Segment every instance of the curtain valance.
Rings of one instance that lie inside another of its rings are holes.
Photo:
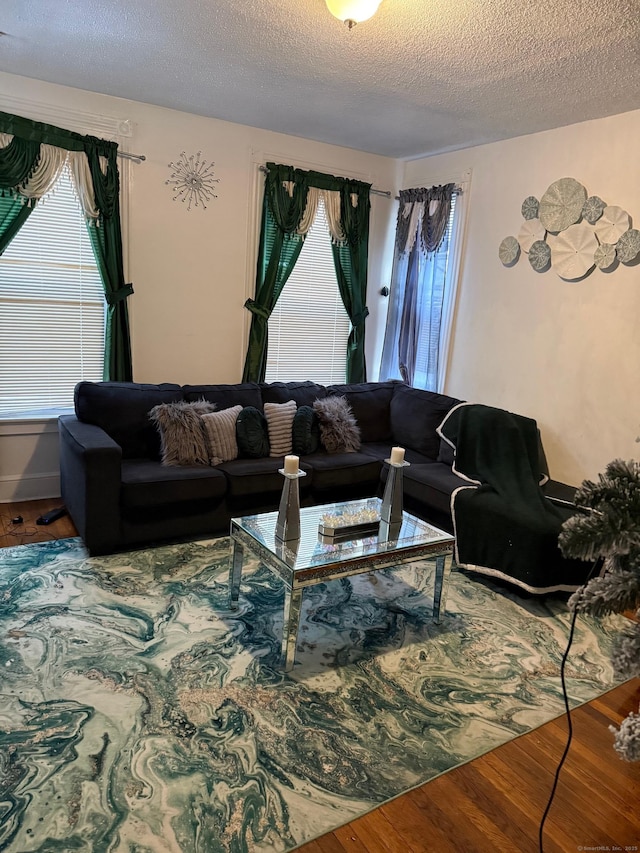
[[[451,210],[451,199],[456,190],[454,183],[427,188],[415,188],[399,191],[400,200],[397,219],[396,240],[396,250],[402,254],[407,254],[412,250],[418,238],[421,250],[426,254],[431,254],[437,251],[444,237]]]
[[[17,197],[25,204],[33,205],[51,190],[65,165],[69,165],[76,190],[84,213],[88,220],[97,224],[102,217],[110,218],[114,212],[114,200],[118,198],[119,180],[117,165],[117,143],[79,134],[22,117],[0,112],[0,193]]]
[[[287,237],[294,234],[305,237],[314,220],[320,198],[324,199],[327,220],[333,243],[339,245],[357,245],[368,230],[371,184],[355,180],[313,171],[308,171],[281,164],[268,163],[265,187],[265,197],[268,201],[270,211],[277,226]]]

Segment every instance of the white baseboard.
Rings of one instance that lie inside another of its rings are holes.
[[[5,503],[56,497],[60,497],[60,476],[58,471],[50,473],[26,474],[0,477],[0,503]]]

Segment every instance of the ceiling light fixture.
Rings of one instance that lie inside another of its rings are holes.
[[[375,14],[380,4],[381,0],[325,0],[327,6],[330,12],[337,18],[347,24],[350,30],[355,24],[369,19]]]

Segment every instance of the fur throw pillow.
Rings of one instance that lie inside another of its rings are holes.
[[[361,444],[360,431],[347,398],[343,396],[330,396],[313,402],[313,408],[317,415],[320,425],[321,442],[328,453],[353,452],[359,450]]]
[[[161,444],[161,460],[163,465],[170,466],[209,464],[209,456],[202,415],[214,411],[217,406],[204,400],[200,400],[193,402],[181,401],[157,405],[149,411],[149,418],[159,431]]]

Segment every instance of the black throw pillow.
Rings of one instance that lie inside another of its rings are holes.
[[[270,450],[267,421],[264,415],[258,408],[251,406],[245,406],[238,416],[236,423],[236,437],[238,446],[239,456],[246,458],[264,458],[269,456]]]
[[[320,430],[318,418],[315,412],[311,406],[299,406],[294,417],[292,428],[292,452],[299,456],[308,455],[317,452],[320,446]]]

